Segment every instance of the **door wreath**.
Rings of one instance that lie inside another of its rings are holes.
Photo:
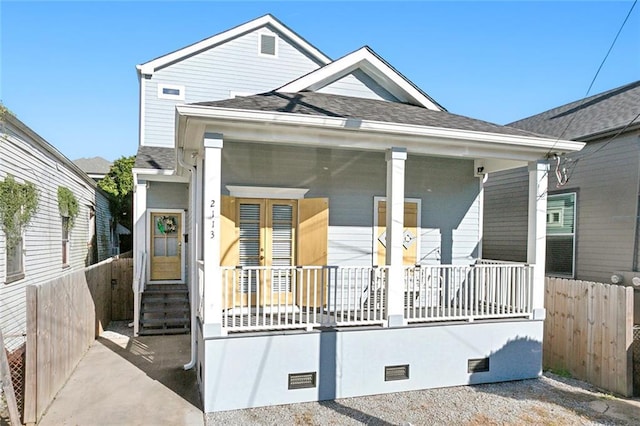
[[[157,219],[156,226],[160,233],[164,234],[176,232],[177,230],[177,222],[176,217],[172,216],[162,216]]]

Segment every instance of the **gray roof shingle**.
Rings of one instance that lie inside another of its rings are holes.
[[[633,119],[640,113],[640,80],[632,83],[561,106],[549,110],[541,113],[512,123],[508,126],[570,140],[587,140],[600,134],[624,128]],[[634,125],[640,124],[636,121]]]
[[[247,110],[279,112],[295,114],[335,117],[434,127],[494,133],[518,136],[539,136],[530,132],[495,124],[458,115],[443,111],[434,111],[418,106],[401,103],[314,92],[284,93],[273,92],[268,92],[262,94],[210,102],[199,102],[194,105]]]
[[[136,155],[136,160],[133,168],[164,170],[172,170],[175,166],[175,152],[174,148],[157,147],[147,146],[140,146]]]
[[[98,157],[84,158],[80,158],[73,161],[76,165],[86,173],[105,174],[109,173],[112,163],[104,158],[97,156]]]

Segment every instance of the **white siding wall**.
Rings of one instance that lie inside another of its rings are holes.
[[[44,282],[69,272],[84,268],[87,255],[87,244],[90,240],[89,235],[89,205],[95,205],[95,187],[84,178],[78,175],[63,162],[44,150],[26,134],[5,122],[0,139],[2,155],[0,159],[0,180],[4,180],[7,174],[11,174],[19,182],[31,182],[36,185],[39,198],[37,211],[23,234],[24,260],[24,278],[5,285],[6,273],[6,250],[4,233],[0,232],[0,323],[8,350],[15,349],[24,342],[23,336],[26,330],[25,303],[25,289],[27,285]],[[58,209],[57,192],[59,186],[65,186],[75,194],[79,205],[79,213],[70,234],[70,256],[68,268],[63,268],[61,236],[62,232],[61,217]]]
[[[358,69],[352,73],[347,75],[339,80],[328,85],[316,91],[316,92],[372,99],[394,101],[398,101],[394,96],[363,72]]]
[[[288,39],[278,37],[278,48],[276,58],[258,54],[259,33],[276,34],[268,28],[262,28],[234,39],[159,70],[149,79],[145,80],[145,138],[141,145],[174,147],[174,125],[175,105],[179,104],[218,100],[230,98],[230,91],[253,94],[260,93],[275,89],[292,80],[306,74],[320,65],[300,51]],[[158,99],[158,84],[184,85],[186,97],[183,101]]]

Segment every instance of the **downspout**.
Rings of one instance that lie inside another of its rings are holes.
[[[197,359],[196,336],[195,332],[196,328],[195,297],[194,283],[197,279],[196,273],[196,239],[194,223],[196,211],[196,176],[194,167],[185,163],[183,157],[184,153],[184,149],[179,149],[176,156],[180,166],[188,170],[191,176],[190,183],[190,199],[189,214],[190,218],[189,225],[189,235],[191,236],[189,250],[189,288],[190,310],[191,336],[191,357],[189,362],[183,366],[186,371],[195,367]]]

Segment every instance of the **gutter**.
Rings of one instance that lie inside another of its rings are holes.
[[[195,293],[195,283],[197,279],[195,266],[196,262],[196,255],[195,250],[197,246],[194,223],[194,216],[196,209],[195,203],[196,201],[196,187],[195,182],[196,176],[194,167],[185,163],[183,157],[184,153],[183,149],[178,148],[176,151],[176,156],[178,164],[189,171],[191,176],[190,183],[190,199],[189,212],[190,218],[188,231],[191,236],[191,242],[189,248],[189,255],[188,259],[189,267],[189,288],[191,335],[191,346],[190,344],[191,354],[190,361],[182,367],[187,371],[195,367],[197,360],[197,356],[196,337],[195,332],[196,328]]]

